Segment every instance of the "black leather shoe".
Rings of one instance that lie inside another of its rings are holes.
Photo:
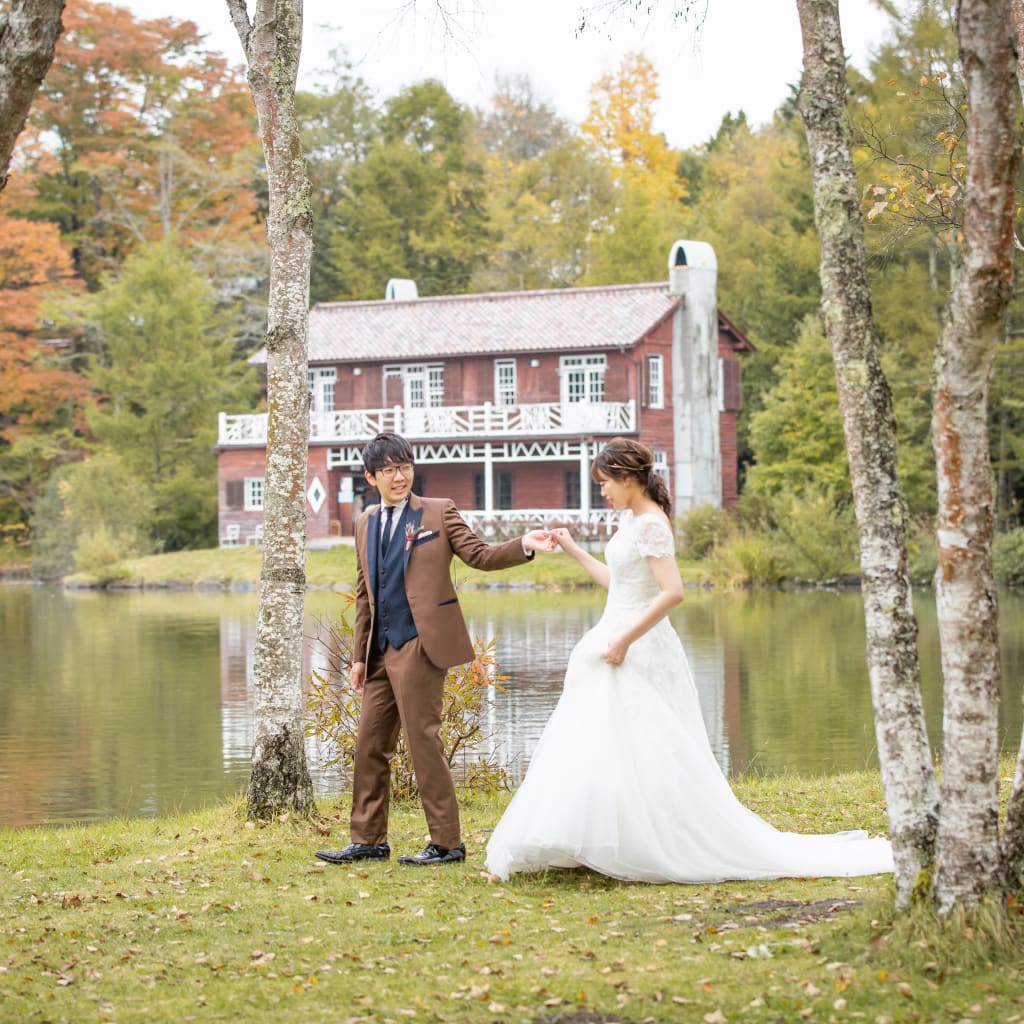
[[[390,856],[390,847],[387,843],[373,844],[352,843],[339,851],[333,851],[321,850],[316,852],[316,857],[329,863],[338,864],[354,863],[361,861],[387,861]]]
[[[403,856],[398,859],[400,864],[419,866],[425,866],[452,863],[464,861],[466,855],[464,843],[452,848],[446,848],[430,842],[422,853],[414,855]]]

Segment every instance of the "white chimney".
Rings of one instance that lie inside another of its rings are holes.
[[[674,316],[672,360],[673,372],[674,446],[675,452],[672,486],[675,510],[680,514],[698,505],[721,506],[721,460],[719,442],[719,394],[717,284],[717,261],[713,247],[704,241],[679,240],[672,245],[668,258],[669,292],[682,300]]]
[[[418,289],[415,281],[410,279],[397,279],[393,278],[388,281],[386,288],[385,300],[412,300],[418,298]]]

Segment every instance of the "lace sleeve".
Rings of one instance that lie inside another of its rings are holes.
[[[670,527],[660,517],[652,516],[645,516],[635,520],[636,538],[638,553],[643,557],[656,557],[673,556],[675,552],[674,536]]]

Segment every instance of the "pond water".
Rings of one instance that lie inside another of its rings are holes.
[[[209,804],[245,788],[253,734],[253,654],[257,600],[255,594],[180,592],[73,592],[46,585],[0,585],[0,826],[67,823],[123,816],[155,816]],[[864,624],[860,594],[855,592],[808,591],[724,594],[690,593],[672,617],[691,659],[712,744],[724,771],[831,773],[877,765],[864,651]],[[461,597],[473,635],[494,636],[507,687],[488,709],[487,734],[514,777],[521,773],[560,691],[563,668],[573,643],[600,615],[604,594],[599,591],[554,592],[498,590],[467,591]],[[1021,733],[1021,682],[1024,675],[1024,597],[1005,593],[1001,596],[1002,694],[1001,741],[1005,751],[1017,751]],[[940,743],[941,691],[934,600],[927,592],[914,597],[921,630],[922,672],[929,731],[934,747]],[[306,663],[310,671],[324,666],[324,648],[314,639],[324,619],[339,614],[342,599],[327,591],[308,593]],[[309,740],[309,753],[318,792],[330,792],[344,785],[335,770],[322,768],[322,752]]]

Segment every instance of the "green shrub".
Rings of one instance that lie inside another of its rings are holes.
[[[482,753],[478,747],[488,738],[484,731],[484,717],[494,691],[503,689],[494,650],[494,641],[478,641],[474,642],[476,657],[473,662],[449,669],[444,684],[441,736],[455,783],[460,788],[483,792],[491,792],[511,788],[507,772],[495,754]],[[327,672],[313,672],[307,706],[311,718],[306,730],[331,752],[325,764],[338,767],[344,776],[351,775],[361,699],[348,685],[354,631],[349,619],[354,613],[355,594],[345,596],[346,605],[339,619],[321,622],[315,639],[327,661]],[[419,793],[409,752],[402,732],[391,766],[392,797],[397,800],[414,799]]]
[[[1019,528],[995,536],[993,543],[993,568],[996,579],[1001,584],[1012,587],[1024,585],[1024,528]]]
[[[145,525],[152,508],[150,489],[129,472],[123,460],[113,453],[101,452],[84,461],[62,467],[44,486],[33,517],[33,572],[44,577],[62,576],[75,569],[92,574],[123,559],[150,553],[154,546],[147,535]]]
[[[689,510],[679,519],[681,534],[681,553],[685,558],[700,559],[707,557],[715,547],[722,544],[732,533],[732,522],[729,515],[725,510],[709,505],[702,505]]]
[[[712,577],[717,584],[728,587],[748,585],[763,586],[779,582],[784,577],[784,570],[773,543],[762,535],[752,534],[747,536],[736,536],[723,545],[714,549],[709,557]]]
[[[789,575],[797,579],[819,582],[830,582],[858,573],[858,538],[855,518],[852,507],[838,504],[828,490],[822,489],[784,499],[777,514],[776,536],[779,552]]]
[[[910,528],[908,538],[908,567],[911,580],[917,584],[930,584],[934,578],[938,562],[937,542],[934,528],[931,523],[915,522]]]

